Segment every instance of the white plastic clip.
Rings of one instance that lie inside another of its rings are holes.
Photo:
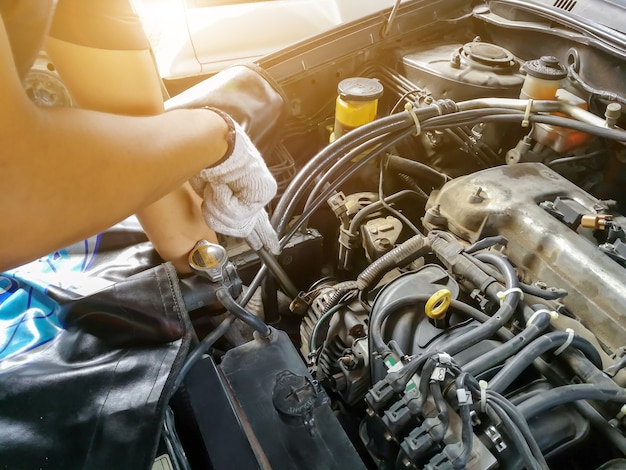
[[[438,366],[436,367],[435,367],[431,375],[430,379],[434,381],[438,381],[440,382],[444,381],[446,376],[447,370],[445,367]]]
[[[532,98],[527,101],[527,105],[525,110],[524,117],[521,124],[522,127],[528,127],[530,123],[529,124],[529,119],[531,112],[533,102]]]
[[[461,388],[456,390],[457,399],[460,406],[465,405],[469,405],[473,404],[471,392],[465,388]]]
[[[444,352],[445,353],[439,353],[437,357],[439,364],[447,365],[451,365],[452,363],[452,358],[449,354]]]
[[[506,290],[505,291],[501,291],[496,294],[500,301],[501,306],[502,305],[507,295],[516,292],[520,294],[520,300],[523,300],[524,296],[522,289],[518,287],[514,287]]]
[[[410,103],[405,103],[404,108],[410,115],[415,123],[416,129],[414,136],[419,136],[421,133],[421,126],[419,120],[416,115],[412,104]]]
[[[572,342],[574,338],[575,334],[574,330],[568,327],[565,331],[569,334],[566,340],[554,353],[555,357],[561,354]]]
[[[483,413],[487,412],[486,411],[487,391],[488,386],[488,382],[483,380],[479,380],[480,394],[480,408]]]

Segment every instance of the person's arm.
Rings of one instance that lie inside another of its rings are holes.
[[[30,101],[22,87],[14,65],[4,25],[0,23],[0,87],[3,91],[3,105],[0,109],[0,185],[0,272],[97,233],[156,201],[181,185],[200,170],[219,160],[227,149],[227,125],[221,116],[206,110],[180,110],[149,117],[127,117],[77,109],[40,109]]]
[[[122,115],[150,115],[162,113],[164,107],[161,81],[148,40],[138,17],[128,0],[59,0],[50,34],[46,42],[46,50],[78,107]],[[201,238],[217,243],[217,237],[204,220],[201,209],[202,200],[186,183],[152,204],[135,213],[150,241],[164,260],[171,261],[179,272],[190,271],[187,255]]]

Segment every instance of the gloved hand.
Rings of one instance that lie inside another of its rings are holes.
[[[253,250],[257,250],[263,247],[273,254],[278,254],[280,250],[278,238],[269,221],[268,215],[264,207],[276,195],[277,185],[264,160],[248,136],[238,123],[225,115],[225,119],[230,119],[235,130],[235,139],[230,156],[224,161],[213,167],[206,168],[190,180],[192,187],[203,198],[202,211],[207,225],[216,232],[245,239]]]

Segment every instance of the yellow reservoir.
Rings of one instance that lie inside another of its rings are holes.
[[[567,71],[565,67],[561,65],[556,57],[552,56],[542,56],[540,59],[529,61],[522,66],[522,70],[526,72],[526,77],[519,97],[523,99],[546,100],[554,100],[558,88],[561,80],[567,77]]]
[[[379,81],[376,79],[361,77],[352,77],[341,81],[338,86],[338,95],[336,101],[334,130],[333,134],[335,139],[353,129],[373,121],[377,117],[378,99],[382,96],[383,88]]]

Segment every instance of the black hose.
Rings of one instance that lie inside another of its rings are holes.
[[[431,357],[425,364],[420,377],[420,381],[418,386],[419,394],[416,400],[417,405],[415,411],[421,413],[425,402],[428,397],[430,390],[429,383],[431,374],[432,374],[437,364],[435,360]]]
[[[622,455],[626,455],[626,436],[618,429],[614,427],[589,403],[585,401],[579,401],[574,403],[574,405],[579,412],[588,420],[592,426],[606,438],[607,442],[614,446]]]
[[[485,119],[494,116],[508,115],[519,116],[523,116],[523,112],[518,110],[508,108],[486,107],[488,108],[471,109],[434,117],[421,121],[422,129],[424,125],[428,128],[441,128],[458,127],[466,125],[473,125],[481,123]]]
[[[176,376],[172,389],[173,394],[180,386],[191,369],[214,344],[221,337],[225,334],[235,320],[235,316],[227,316],[213,331],[203,338],[200,342],[187,357],[183,365]]]
[[[429,196],[417,183],[414,178],[406,174],[402,173],[398,173],[397,176],[401,182],[408,186],[411,191],[415,192],[415,194],[420,196],[422,200],[428,200]]]
[[[518,409],[527,420],[557,406],[580,400],[593,400],[608,401],[622,403],[626,403],[626,390],[616,385],[612,387],[601,386],[593,384],[576,384],[572,385],[567,385],[548,390],[538,395],[532,396],[527,400],[518,405]]]
[[[352,166],[355,160],[361,159],[364,153],[371,149],[370,154],[379,154],[378,149],[381,145],[390,140],[391,136],[396,133],[374,136],[369,140],[355,146],[337,158],[333,165],[320,177],[315,182],[315,184],[308,196],[304,205],[304,212],[308,209],[321,191],[325,189],[329,189],[331,186],[330,180],[342,171],[345,166]],[[369,155],[365,159],[367,163],[372,159]],[[332,192],[339,185],[332,185]]]
[[[470,246],[464,249],[464,253],[471,254],[484,249],[489,248],[498,244],[504,246],[508,245],[508,240],[502,236],[495,236],[491,237],[486,237],[476,242]]]
[[[307,163],[298,173],[282,195],[275,209],[271,219],[273,225],[280,237],[288,224],[294,208],[299,202],[303,194],[325,168],[354,147],[368,143],[371,147],[371,139],[399,131],[403,137],[413,132],[414,121],[412,115],[407,112],[402,112],[381,118],[352,130],[327,146],[311,159]],[[446,113],[456,112],[456,104],[449,100],[443,100],[423,108],[414,109],[414,115],[421,121]]]
[[[446,352],[453,355],[487,338],[494,336],[511,318],[515,311],[519,301],[520,295],[515,289],[518,285],[516,273],[514,269],[507,260],[497,255],[489,253],[476,255],[480,260],[496,266],[502,273],[505,279],[506,287],[510,292],[502,301],[499,309],[483,323],[477,327],[458,336],[446,340],[436,345],[436,350]],[[398,371],[388,372],[385,379],[396,392],[400,393],[411,378],[423,365],[427,356],[423,356],[414,359]],[[438,251],[448,249],[448,242],[438,235],[430,241],[435,254],[441,255]],[[408,300],[403,298],[400,302],[393,302],[383,308],[386,315],[405,305],[402,304]],[[500,289],[498,284],[491,284],[485,288],[489,296],[496,299]],[[380,351],[388,352],[381,337],[379,342],[375,343],[372,337],[373,348],[380,347]],[[373,309],[370,321],[370,329],[374,320],[381,323],[377,327],[379,329],[383,322],[375,315]],[[426,352],[432,354],[430,349]],[[469,265],[477,269],[475,265]]]
[[[522,332],[514,336],[511,340],[506,342],[482,355],[477,357],[463,366],[463,370],[475,376],[504,361],[524,348],[546,330],[550,323],[550,316],[548,312],[540,312],[531,324],[526,327]]]
[[[549,469],[542,452],[535,439],[528,425],[527,420],[522,414],[519,409],[514,406],[504,397],[494,391],[488,390],[487,394],[490,400],[497,402],[500,407],[506,412],[513,422],[515,426],[519,429],[528,445],[529,448],[535,459],[543,469]]]
[[[474,434],[473,431],[470,404],[469,402],[464,404],[459,403],[459,412],[461,419],[462,426],[461,433],[461,440],[462,450],[454,464],[455,468],[465,469],[472,451]],[[469,375],[464,372],[459,374],[455,380],[456,390],[465,389],[465,382]]]
[[[507,108],[487,107],[489,108],[474,109],[466,110],[444,115],[432,117],[421,121],[422,130],[440,130],[455,127],[470,126],[487,122],[522,122],[525,118],[525,114],[523,111]],[[529,123],[539,122],[577,130],[613,140],[622,141],[626,140],[626,132],[620,129],[605,128],[590,124],[574,119],[552,115],[535,113],[529,116]],[[461,108],[463,103],[458,103]]]
[[[480,261],[491,265],[495,267],[503,277],[506,289],[511,290],[511,294],[504,299],[504,303],[510,297],[516,299],[515,306],[522,297],[519,295],[515,296],[516,292],[513,290],[520,286],[515,270],[508,260],[502,256],[494,253],[479,253],[473,256]],[[499,292],[492,290],[492,300],[500,300],[498,296]]]
[[[620,142],[626,142],[626,131],[619,129],[600,127],[573,119],[543,114],[534,114],[529,116],[529,124],[542,123],[560,127],[568,128],[586,133],[602,138]],[[515,123],[523,121],[524,117],[524,113],[519,112],[508,114],[498,114],[488,115],[481,118],[481,122],[494,122]],[[442,125],[436,124],[432,121],[427,122],[429,123],[423,123],[423,128],[427,124],[428,130],[444,129],[450,127],[450,124]],[[471,125],[478,123],[474,118],[465,122],[455,122],[454,126]],[[431,118],[434,120],[439,118]]]
[[[321,348],[318,352],[317,337],[322,326],[331,319],[333,315],[339,311],[348,304],[346,303],[342,303],[340,304],[336,304],[325,310],[323,314],[316,322],[313,327],[309,343],[309,354],[313,359],[313,356],[318,356],[321,352]]]
[[[360,291],[367,291],[372,287],[392,268],[405,266],[419,257],[427,253],[430,249],[428,239],[421,235],[415,235],[376,260],[357,276],[357,285]]]
[[[624,355],[613,363],[613,364],[607,367],[604,371],[605,373],[611,377],[614,377],[621,370],[625,367],[626,367],[626,355]]]
[[[271,221],[280,236],[287,225],[295,207],[308,187],[314,182],[318,174],[322,171],[331,163],[335,162],[338,156],[343,155],[346,151],[369,141],[374,138],[385,134],[404,129],[412,125],[412,117],[407,113],[400,113],[379,119],[355,129],[336,140],[327,146],[311,159],[307,163],[297,174],[283,193],[273,213]],[[433,114],[434,108],[424,113],[424,115]]]
[[[569,79],[573,81],[577,84],[586,92],[593,95],[605,100],[612,101],[619,103],[622,105],[626,105],[626,99],[615,93],[605,90],[597,89],[588,84],[576,71],[576,64],[572,63],[568,68],[568,73]]]
[[[535,340],[522,350],[515,355],[491,380],[489,384],[490,388],[501,393],[537,358],[549,350],[557,348],[570,339],[570,333],[559,331],[548,333]],[[588,341],[580,336],[574,335],[571,339],[571,346],[581,351],[596,367],[601,368],[602,364],[601,357],[593,345]]]
[[[474,255],[482,261],[489,263],[497,267],[505,277],[506,287],[511,293],[504,298],[500,307],[493,316],[478,327],[454,338],[448,340],[442,344],[438,345],[439,349],[453,355],[466,348],[479,342],[484,339],[494,336],[499,329],[509,321],[514,313],[520,298],[519,293],[513,290],[518,286],[516,273],[510,263],[500,256],[489,253]],[[500,287],[493,284],[486,289],[495,298],[500,291]]]
[[[397,172],[406,174],[410,176],[419,177],[427,176],[431,182],[435,182],[442,185],[452,178],[438,171],[423,163],[405,158],[395,155],[391,155],[388,157],[387,164],[388,168]],[[433,179],[437,181],[432,181]]]
[[[529,427],[526,419],[517,408],[507,399],[495,391],[488,388],[486,391],[487,406],[495,404],[501,408],[501,412],[506,414],[514,426],[518,429],[522,436],[539,468],[548,469],[545,459]],[[480,395],[481,389],[477,380],[472,376],[464,372],[461,375],[465,374],[460,383],[463,388],[466,382],[473,394]],[[502,416],[499,412],[497,416]]]
[[[373,309],[370,316],[369,332],[373,350],[379,353],[384,357],[388,355],[391,351],[385,343],[382,334],[382,326],[384,322],[388,317],[397,313],[403,312],[410,308],[415,309],[416,305],[424,304],[430,299],[431,295],[421,294],[398,300],[385,303],[378,308]],[[455,311],[464,315],[482,322],[489,320],[489,316],[465,303],[451,298],[449,309],[450,312]]]
[[[564,297],[568,295],[567,291],[563,289],[542,289],[538,287],[524,283],[520,283],[520,287],[524,293],[546,300],[557,300]]]
[[[440,384],[435,381],[431,381],[429,388],[437,410],[437,418],[440,422],[440,426],[437,426],[432,436],[434,442],[438,443],[442,441],[449,426],[450,422],[448,412],[448,407],[441,390]]]
[[[530,470],[538,470],[541,468],[533,454],[528,443],[524,437],[521,431],[514,423],[508,414],[500,405],[500,404],[492,400],[487,405],[487,409],[488,415],[491,414],[490,418],[496,423],[499,417],[505,432],[522,459],[526,468]]]
[[[410,228],[415,234],[419,235],[423,235],[421,231],[415,226],[411,220],[399,211],[395,209],[390,206],[385,202],[383,190],[384,173],[385,165],[383,161],[379,166],[379,174],[378,189],[379,199],[387,211],[398,219],[402,221],[406,227]]]
[[[259,318],[247,310],[235,301],[227,289],[217,289],[216,294],[217,298],[227,310],[237,318],[257,331],[264,337],[268,337],[271,333],[270,327]]]
[[[342,174],[313,201],[310,201],[309,206],[291,226],[284,236],[280,240],[281,247],[285,246],[288,241],[306,222],[311,216],[328,198],[337,188],[355,174],[372,159],[377,157],[396,145],[396,143],[404,139],[410,131],[405,131],[402,133],[398,133],[391,135],[386,143],[378,147],[345,170]],[[342,158],[348,157],[347,154]]]
[[[588,154],[557,158],[553,160],[546,163],[546,167],[547,166],[551,168],[554,166],[587,160],[592,160],[596,161],[599,157],[607,155],[607,150],[599,150]]]
[[[557,300],[564,297],[569,293],[566,290],[553,288],[547,289],[542,289],[538,287],[524,283],[518,281],[518,286],[524,293],[546,300]],[[505,280],[500,273],[487,264],[480,261],[473,256],[468,256],[467,259],[474,263],[481,269],[502,284]],[[468,255],[472,254],[494,243],[498,239],[504,237],[487,237],[464,250],[464,253]],[[484,240],[491,240],[484,244],[480,243]]]
[[[293,299],[297,297],[299,291],[295,286],[287,274],[274,256],[263,248],[255,251],[265,266],[267,266],[281,286],[286,294]]]
[[[384,206],[382,201],[376,201],[359,210],[352,219],[350,224],[349,231],[354,236],[358,235],[358,228],[367,216],[377,211],[381,210]],[[386,204],[391,204],[407,196],[421,196],[412,190],[403,190],[383,198]]]
[[[192,470],[188,460],[184,449],[176,430],[174,414],[171,408],[167,406],[163,423],[163,440],[169,453],[172,456],[174,467],[181,470]]]
[[[338,160],[316,184],[315,193],[319,192],[321,194],[313,197],[308,197],[302,214],[309,214],[303,220],[307,220],[315,209],[327,201],[328,197],[336,191],[336,189],[372,160],[378,157],[391,149],[399,142],[404,139],[410,134],[410,130],[404,130],[377,137],[372,140],[378,145],[365,155],[364,151],[371,147],[371,142],[367,142],[357,147],[338,157]],[[327,185],[325,184],[329,179],[337,174],[337,178]]]
[[[518,452],[526,466],[527,469],[532,470],[548,470],[547,465],[543,466],[541,464],[535,457],[529,444],[521,430],[515,424],[504,408],[499,403],[492,401],[489,406],[492,408],[501,420],[505,432],[513,443],[513,445]]]

